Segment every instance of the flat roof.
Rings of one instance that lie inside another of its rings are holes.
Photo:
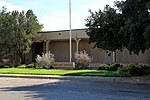
[[[56,31],[47,31],[37,32],[40,33],[50,33],[55,32],[59,32],[70,31],[68,30],[58,30]],[[84,30],[88,29],[87,28],[84,28],[80,29],[71,29],[71,31]]]

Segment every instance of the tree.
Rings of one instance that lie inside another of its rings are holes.
[[[3,38],[1,42],[1,44],[5,45],[5,48],[4,47],[5,51],[7,49],[15,54],[16,54],[20,57],[21,61],[21,63],[25,63],[25,54],[29,52],[32,42],[33,38],[35,37],[37,32],[41,31],[41,30],[43,26],[40,24],[39,23],[36,16],[34,14],[32,10],[29,10],[25,13],[24,11],[20,12],[16,11],[9,12],[5,12],[0,14],[0,23],[1,31],[0,38]],[[4,44],[8,44],[6,45]]]
[[[35,34],[40,31],[42,27],[43,26],[39,24],[37,19],[35,15],[33,14],[32,10],[28,10],[25,15],[24,12],[20,12],[20,13],[16,15],[19,15],[15,18],[16,20],[17,25],[16,26],[18,27],[14,27],[15,31],[14,35],[15,33],[15,36],[13,46],[15,47],[13,51],[18,55],[19,55],[22,61],[23,64],[25,61],[25,54],[29,52],[30,50],[30,49],[32,42],[33,38],[37,35]],[[14,16],[16,12],[12,12],[12,16]]]
[[[106,6],[104,9],[104,11],[99,10],[99,12],[96,12],[94,13],[90,11],[91,15],[85,20],[87,21],[86,26],[88,27],[87,32],[87,33],[90,37],[90,42],[93,42],[97,48],[100,48],[105,50],[114,51],[118,49],[118,50],[122,50],[123,48],[127,48],[131,54],[132,53],[139,54],[140,52],[144,53],[146,49],[149,49],[150,47],[150,22],[150,4],[149,0],[128,0],[124,1],[117,1],[116,0],[115,5],[117,8],[117,9],[109,7],[111,6]]]
[[[7,8],[3,7],[0,13],[0,51],[6,51],[10,48],[11,48],[9,44],[10,43],[11,43],[10,39],[11,41],[11,34],[10,36],[11,31],[10,26],[12,25],[9,25],[10,21],[11,21],[10,16],[10,12],[7,12],[6,14],[6,9]]]
[[[147,32],[148,30],[149,25],[150,21],[150,12],[148,11],[149,9],[148,4],[148,0],[126,0],[120,8],[121,8],[120,10],[122,11],[122,15],[124,16],[126,20],[125,25],[121,30],[122,33],[124,33],[124,38],[126,39],[125,42],[126,43],[125,46],[130,52],[131,53],[139,54],[139,52],[140,52],[144,53],[146,49],[148,49],[150,47],[150,43],[147,43],[150,41],[150,37],[149,35],[150,33]]]
[[[99,10],[99,12],[97,12],[93,13],[90,9],[91,16],[90,16],[85,20],[87,21],[86,25],[88,28],[87,33],[90,37],[90,42],[95,43],[95,47],[106,50],[111,51],[115,51],[117,49],[122,49],[122,43],[123,43],[121,38],[123,38],[122,35],[122,33],[120,33],[120,29],[123,25],[124,27],[124,21],[121,14],[120,13],[116,13],[116,9],[113,8],[108,5],[106,5],[104,9],[104,11]]]

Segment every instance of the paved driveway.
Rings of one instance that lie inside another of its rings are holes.
[[[107,82],[103,82],[97,81],[99,82],[94,81],[68,80],[48,79],[36,79],[18,78],[0,78],[0,100],[150,100],[150,84],[135,84],[131,83],[129,84],[123,83]]]

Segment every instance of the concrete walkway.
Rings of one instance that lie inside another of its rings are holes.
[[[76,80],[91,81],[101,81],[112,82],[116,82],[131,83],[137,83],[146,84],[150,84],[150,75],[138,77],[107,77],[91,76],[66,76],[50,75],[31,75],[15,74],[0,74],[0,77],[5,77],[20,78],[31,78],[46,79],[55,79],[70,80]]]

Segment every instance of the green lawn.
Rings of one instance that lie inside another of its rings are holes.
[[[108,77],[119,76],[117,71],[113,71],[99,70],[62,70],[48,69],[49,70],[45,69],[34,69],[30,68],[32,69],[28,68],[1,68],[0,70],[0,74],[29,74],[44,75],[54,75],[69,76],[106,76]]]

